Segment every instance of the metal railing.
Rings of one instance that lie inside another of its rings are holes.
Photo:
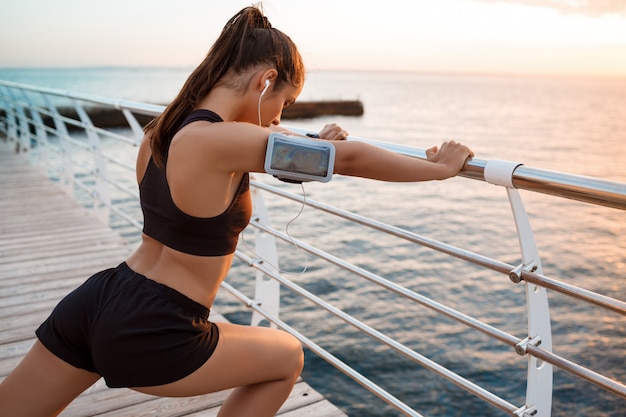
[[[497,185],[506,189],[520,241],[522,264],[513,265],[320,202],[256,180],[252,180],[254,212],[250,227],[255,230],[256,243],[253,257],[238,249],[235,257],[255,270],[254,296],[226,282],[221,286],[253,311],[251,323],[255,326],[264,320],[295,335],[306,347],[404,415],[417,416],[421,414],[323,347],[317,342],[280,318],[280,291],[281,287],[343,321],[368,337],[442,377],[508,415],[546,417],[551,415],[553,368],[558,368],[589,382],[622,399],[626,399],[626,385],[558,355],[553,352],[547,289],[621,315],[626,315],[626,303],[543,274],[541,262],[527,215],[518,188],[622,210],[626,210],[626,184],[530,167],[513,162],[472,158],[461,172],[461,176]],[[133,232],[125,232],[137,238],[142,227],[131,152],[106,153],[104,143],[113,142],[122,148],[137,147],[143,134],[135,114],[157,116],[164,107],[77,93],[0,81],[0,131],[19,153],[28,153],[31,162],[44,166],[66,191],[80,200],[99,217],[124,232],[123,224],[128,224]],[[513,335],[414,291],[378,274],[353,264],[304,241],[297,240],[271,226],[271,211],[266,208],[264,198],[270,196],[299,203],[349,222],[384,233],[398,240],[431,249],[485,269],[509,276],[512,283],[525,283],[529,330],[522,336]],[[448,369],[342,310],[288,278],[274,267],[278,262],[277,239],[288,243],[324,262],[383,288],[489,337],[528,359],[525,404],[514,404]],[[128,127],[124,129],[104,129],[95,126],[89,113],[93,107],[116,109],[123,115]],[[381,142],[352,137],[348,139],[366,141],[381,147],[417,158],[426,158],[423,150]],[[67,108],[74,109],[73,116],[66,112]]]

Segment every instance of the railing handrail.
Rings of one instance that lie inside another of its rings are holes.
[[[57,131],[55,127],[43,126],[39,113],[51,117],[63,127],[64,123],[80,127],[90,135],[105,134],[126,144],[136,145],[139,132],[136,120],[127,111],[157,116],[165,107],[81,93],[33,86],[0,80],[0,86],[9,89],[18,89],[23,98],[10,93],[5,96],[0,88],[0,110],[8,103],[5,116],[0,115],[0,129],[29,145],[31,138],[30,125],[37,129],[37,141],[40,134],[51,133],[74,146],[89,150],[89,146],[74,138],[64,129]],[[256,189],[298,202],[346,220],[440,252],[508,276],[515,283],[522,281],[555,291],[626,316],[626,303],[546,276],[526,265],[515,266],[332,206],[288,192],[284,189],[253,180],[250,184]],[[323,260],[406,298],[514,348],[517,353],[539,359],[592,383],[626,400],[626,385],[570,361],[551,352],[551,342],[546,347],[528,343],[532,338],[521,339],[412,291],[388,280],[284,234],[257,220],[252,220],[250,226],[264,233],[291,243]],[[619,182],[535,168],[513,163],[510,181],[513,187],[625,210],[626,206],[626,184]],[[517,409],[513,405],[380,333],[285,278],[280,274],[237,250],[236,255],[241,260],[296,294],[310,301],[366,334],[477,396],[500,410],[519,417],[533,415],[532,407],[525,406]],[[55,109],[48,109],[29,102],[23,91],[45,95],[50,95],[114,108],[123,111],[135,136],[135,140],[130,140],[117,133],[94,127],[80,104],[75,104],[82,120],[60,115]],[[379,397],[405,414],[417,417],[421,415],[345,364],[282,321],[257,300],[249,298],[228,284],[223,284],[225,288],[250,308],[278,326],[291,332],[313,351]],[[140,231],[142,225],[102,195],[88,182],[73,178],[73,185],[83,190],[95,200]],[[350,140],[364,141],[389,150],[421,159],[426,159],[425,150],[368,139],[351,137]],[[491,162],[474,157],[466,165],[460,176],[488,182],[485,172]],[[93,172],[96,182],[111,184],[136,201],[139,196],[126,186],[101,173]],[[100,164],[105,160],[127,170],[133,170],[132,166],[109,155],[97,155]],[[89,168],[83,161],[78,166]],[[28,108],[31,118],[23,110]],[[292,129],[304,133],[304,129]]]
[[[151,116],[158,116],[165,108],[165,106],[145,103],[128,100],[113,99],[109,97],[86,93],[59,89],[54,88],[37,86],[9,81],[0,80],[0,85],[18,89],[65,98],[69,98],[112,107],[116,109],[127,109],[134,112]]]
[[[619,209],[626,210],[626,183],[592,177],[543,169],[520,164],[513,173],[513,184],[517,188]],[[39,93],[80,100],[113,107],[117,109],[125,109],[142,114],[156,116],[164,110],[166,106],[142,103],[128,100],[119,100],[97,95],[45,87],[39,87],[26,84],[0,80],[0,85]],[[348,140],[356,140],[370,143],[395,152],[426,160],[425,150],[394,144],[387,142],[350,136]],[[471,158],[459,175],[468,178],[485,181],[484,172],[488,161],[480,158]],[[303,129],[293,128],[294,131],[307,132]]]
[[[526,190],[580,201],[588,203],[626,210],[626,183],[587,176],[556,171],[528,166],[520,163],[514,172],[512,177],[513,185],[517,188]],[[388,142],[361,138],[351,136],[347,139],[362,141],[402,154],[426,160],[425,150],[412,148],[408,146],[393,144]],[[485,170],[488,160],[474,157],[467,162],[459,175],[466,178],[485,181]],[[293,129],[299,131],[306,131],[302,129]]]

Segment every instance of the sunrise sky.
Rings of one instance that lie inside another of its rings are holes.
[[[347,0],[267,0],[263,2],[266,13],[273,25],[288,34],[298,44],[309,70],[326,70],[330,69],[543,74],[580,74],[626,76],[626,1],[543,0],[389,0],[378,2]],[[166,0],[3,0],[0,4],[0,67],[147,66],[195,66],[204,56],[226,21],[243,6],[251,5],[252,1]]]

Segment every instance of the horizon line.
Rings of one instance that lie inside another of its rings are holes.
[[[427,75],[468,76],[520,77],[535,78],[541,77],[548,78],[562,77],[569,78],[599,78],[626,79],[626,74],[608,73],[562,72],[553,71],[549,72],[533,71],[491,71],[469,70],[445,70],[423,69],[401,69],[379,68],[323,68],[307,68],[306,73],[339,72],[372,73],[389,73]],[[192,71],[197,65],[151,65],[143,64],[139,65],[131,64],[127,65],[119,64],[113,64],[109,65],[51,65],[41,66],[19,65],[0,65],[0,71],[39,70],[98,70],[135,69],[139,70],[146,69],[188,70]]]

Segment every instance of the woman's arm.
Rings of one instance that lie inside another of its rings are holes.
[[[332,140],[336,150],[334,172],[337,174],[368,178],[385,181],[402,182],[423,181],[448,178],[456,175],[462,168],[467,159],[473,155],[472,151],[462,144],[452,141],[443,143],[440,148],[434,147],[427,150],[427,161],[402,155],[359,141]],[[203,166],[211,171],[234,172],[264,172],[265,151],[270,130],[246,123],[216,123],[206,126],[198,125],[186,131],[199,139],[188,142],[179,138],[172,143],[173,149],[185,142],[194,144],[186,152],[190,158],[201,158]],[[326,136],[341,137],[345,131],[332,124]]]
[[[333,142],[336,149],[335,173],[339,174],[369,178],[386,181],[403,182],[438,180],[455,176],[461,170],[468,158],[473,156],[473,152],[464,145],[451,141],[444,142],[440,148],[436,147],[429,148],[426,152],[427,156],[427,161],[397,154],[372,145],[368,145],[361,142],[347,142],[343,143]],[[321,139],[337,141],[345,140],[348,134],[346,130],[335,124],[328,124],[323,127],[318,134]],[[271,130],[294,134],[286,129],[276,126]]]
[[[412,182],[417,181],[440,180],[455,176],[463,167],[468,158],[473,156],[473,152],[464,145],[453,141],[445,142],[439,148],[434,147],[427,150],[427,161],[420,159],[398,154],[366,143],[354,141],[333,142],[336,150],[335,161],[335,173],[345,175],[395,182]]]
[[[209,124],[197,122],[186,127],[174,138],[170,147],[170,156],[179,155],[188,165],[197,160],[201,166],[214,172],[264,172],[264,165],[268,138],[271,132],[280,132],[300,136],[281,127],[276,126],[265,128],[247,123],[238,123],[226,122]],[[347,136],[347,132],[334,123],[326,126],[320,131],[320,136],[326,140],[342,141]]]

